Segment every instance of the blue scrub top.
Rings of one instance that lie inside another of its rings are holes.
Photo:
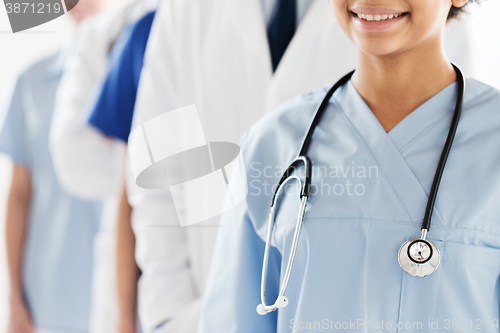
[[[76,332],[88,332],[91,297],[91,284],[93,261],[93,240],[98,228],[101,212],[101,204],[79,200],[66,193],[58,183],[49,151],[49,134],[56,92],[61,77],[65,55],[61,53],[49,57],[34,64],[25,70],[18,78],[14,90],[7,107],[0,118],[0,151],[10,156],[15,162],[29,169],[32,183],[32,199],[30,207],[27,235],[23,260],[23,288],[36,328],[55,331]]]
[[[308,154],[313,164],[311,195],[308,202],[287,290],[288,306],[265,316],[255,313],[260,300],[261,273],[271,200],[280,177],[297,154],[314,112],[327,90],[323,89],[294,99],[253,126],[244,138],[241,145],[249,194],[245,201],[223,215],[202,311],[200,333],[275,333],[336,331],[341,332],[443,332],[448,331],[473,332],[498,332],[500,295],[500,92],[475,80],[469,79],[466,85],[463,113],[443,176],[427,238],[435,243],[441,254],[441,264],[433,274],[423,278],[411,277],[400,268],[397,254],[402,244],[410,238],[418,237],[435,171],[449,130],[457,96],[457,83],[451,84],[416,109],[388,133],[384,129],[350,81],[334,94],[314,134]],[[300,201],[297,183],[293,183],[280,201],[272,236],[266,296],[269,305],[274,302],[283,279],[292,244]],[[301,165],[293,173],[304,179],[304,169]]]
[[[90,124],[99,129],[106,134],[127,142],[131,129],[133,114],[140,77],[143,65],[143,61],[148,39],[155,14],[154,11],[145,16],[135,24],[130,26],[123,32],[113,50],[110,57],[110,69],[99,96],[88,120]]]

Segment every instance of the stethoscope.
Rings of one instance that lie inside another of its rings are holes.
[[[311,190],[311,162],[307,155],[307,151],[310,145],[314,131],[327,107],[332,96],[338,88],[342,86],[350,80],[355,71],[352,71],[339,80],[328,92],[317,109],[304,139],[300,150],[297,156],[286,170],[281,178],[272,200],[268,226],[262,273],[261,288],[261,303],[257,307],[257,311],[261,316],[287,306],[289,301],[284,295],[288,284],[297,247],[301,227],[307,203]],[[422,230],[420,238],[412,238],[405,242],[401,247],[398,253],[398,260],[401,267],[405,272],[415,277],[422,277],[432,274],[438,267],[440,263],[440,252],[434,243],[426,238],[430,227],[433,210],[444,168],[456,133],[462,110],[465,87],[465,80],[462,72],[458,67],[452,64],[457,75],[458,93],[454,114],[445,145],[440,158],[431,189],[421,229]],[[292,247],[289,257],[283,281],[277,299],[273,305],[266,305],[265,295],[269,254],[272,232],[274,225],[277,208],[278,200],[285,185],[292,181],[297,181],[301,188],[300,196],[301,202],[294,233]],[[303,185],[299,177],[291,175],[301,162],[305,167],[305,181]]]

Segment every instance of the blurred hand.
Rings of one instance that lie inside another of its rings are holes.
[[[12,300],[10,303],[10,311],[11,309],[9,321],[8,333],[34,333],[34,329],[30,313],[28,309],[22,300]]]

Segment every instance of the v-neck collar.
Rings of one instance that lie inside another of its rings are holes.
[[[401,154],[400,150],[440,119],[452,113],[454,108],[455,84],[451,84],[423,104],[410,114],[411,118],[406,117],[404,121],[399,123],[391,132],[387,133],[366,103],[357,91],[350,81],[336,92],[331,101],[338,105],[359,136],[374,159],[390,185],[399,199],[410,220],[415,223],[421,223],[428,198],[427,193]],[[433,214],[433,225],[445,225],[438,214]]]
[[[355,103],[367,117],[366,110],[371,115],[369,120],[379,124],[377,128],[382,129],[390,138],[398,150],[402,151],[406,146],[441,119],[452,116],[455,108],[457,95],[457,82],[451,83],[418,107],[407,116],[388,132],[386,132],[367,104],[354,86],[350,80],[345,87],[346,91],[344,97],[356,99]]]
[[[457,83],[453,82],[423,103],[402,120],[392,129],[386,133],[391,139],[398,150],[401,151],[416,138],[440,120],[448,116],[452,116],[455,108],[457,95]],[[357,99],[356,104],[362,106],[363,110],[367,111],[372,115],[371,119],[378,123],[378,128],[382,128],[385,131],[380,123],[350,80],[346,86],[346,93],[349,98]]]
[[[410,143],[440,120],[446,117],[452,116],[455,108],[457,95],[457,83],[453,82],[440,91],[413,111],[394,127],[388,134],[391,139],[394,143],[399,151],[401,151]]]

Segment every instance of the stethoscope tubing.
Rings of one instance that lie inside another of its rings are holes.
[[[261,308],[262,314],[268,313],[273,311],[280,307],[286,306],[288,301],[284,295],[286,291],[291,273],[298,243],[298,239],[300,235],[300,231],[305,212],[308,197],[305,195],[301,195],[301,205],[298,213],[292,246],[287,265],[284,278],[280,288],[277,300],[273,305],[266,305],[266,292],[268,264],[270,247],[272,235],[272,231],[274,227],[275,217],[279,196],[287,183],[293,180],[298,181],[303,192],[304,188],[299,177],[295,176],[290,176],[283,181],[277,188],[274,201],[269,216],[268,226],[265,249],[261,282],[261,302],[262,310]],[[281,300],[281,304],[277,304],[279,300]]]
[[[456,65],[452,64],[456,73],[459,88],[458,91],[457,101],[452,121],[448,135],[439,161],[433,182],[427,204],[421,229],[429,231],[434,207],[445,166],[448,158],[455,138],[463,107],[463,102],[465,91],[465,85],[466,87],[464,76],[460,69]]]
[[[307,132],[303,140],[300,150],[297,156],[292,162],[282,176],[272,199],[266,241],[262,273],[261,288],[261,303],[257,308],[257,312],[262,315],[274,311],[279,308],[287,306],[288,301],[284,294],[288,284],[292,269],[308,198],[310,197],[312,168],[311,161],[307,155],[307,151],[311,143],[314,132],[334,93],[352,78],[354,71],[352,71],[343,77],[329,90],[316,110]],[[291,249],[283,281],[276,302],[272,305],[266,305],[265,291],[267,282],[267,276],[270,246],[275,220],[279,196],[286,183],[294,179],[297,180],[301,186],[301,205],[299,211]],[[428,231],[430,227],[433,211],[439,187],[445,167],[456,133],[462,112],[465,89],[465,81],[463,73],[456,65],[452,64],[457,76],[458,87],[459,85],[457,100],[451,125],[436,171],[427,204],[422,225],[422,232],[420,241],[425,242],[431,249],[434,244],[425,240]],[[300,179],[292,174],[296,167],[301,163],[305,166],[306,174],[305,181],[303,185]],[[434,271],[439,264],[439,250],[436,248],[438,255],[437,264],[434,268]]]

